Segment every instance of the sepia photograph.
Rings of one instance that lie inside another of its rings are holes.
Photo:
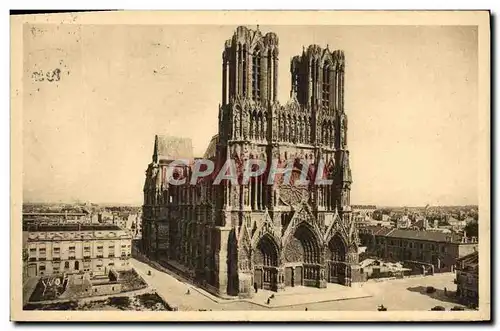
[[[11,320],[20,321],[405,321],[487,321],[490,317],[490,15],[489,11],[435,12],[279,12],[211,12],[125,11],[121,12],[62,13],[11,16]]]

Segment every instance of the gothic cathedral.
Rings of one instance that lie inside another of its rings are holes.
[[[214,161],[216,170],[229,158],[240,164],[249,159],[261,159],[269,166],[273,160],[296,163],[299,169],[303,160],[315,165],[322,159],[325,166],[324,176],[333,181],[331,185],[318,185],[313,180],[302,186],[277,180],[269,185],[265,175],[235,186],[225,182],[221,185],[212,185],[213,176],[196,185],[170,186],[165,179],[165,169],[174,157],[160,157],[166,154],[164,137],[156,137],[152,163],[148,167],[144,189],[142,248],[146,255],[188,278],[196,284],[220,296],[251,296],[256,287],[280,292],[288,287],[305,286],[324,288],[329,283],[339,283],[347,286],[362,280],[358,262],[358,236],[350,208],[350,189],[352,181],[347,143],[347,117],[344,111],[344,53],[338,50],[323,49],[313,44],[291,60],[291,99],[283,106],[277,101],[279,46],[278,36],[271,32],[264,35],[259,31],[240,26],[225,44],[222,59],[222,102],[219,108],[219,133],[212,138],[204,157]],[[189,176],[191,169],[187,166],[184,173]]]

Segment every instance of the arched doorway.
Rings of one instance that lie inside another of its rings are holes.
[[[276,291],[277,290],[278,276],[278,259],[279,253],[278,246],[274,239],[269,235],[265,234],[259,241],[255,250],[254,257],[254,281],[259,289],[260,288]]]
[[[303,285],[308,286],[317,286],[320,275],[320,247],[318,241],[309,227],[303,224],[297,228],[297,229],[286,245],[284,253],[285,265],[285,286],[291,286],[291,287]]]
[[[74,269],[78,271],[79,269],[79,261],[75,261],[74,265]]]
[[[346,272],[346,246],[344,242],[341,237],[337,233],[330,241],[328,245],[327,259],[328,261],[328,281],[331,283],[338,283],[343,284],[345,280]]]

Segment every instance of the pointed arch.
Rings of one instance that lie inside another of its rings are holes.
[[[344,239],[337,233],[330,240],[328,244],[328,250],[327,259],[331,261],[344,262],[346,261],[346,256],[348,252],[347,245]]]
[[[302,222],[296,229],[292,237],[288,239],[287,243],[284,250],[284,258],[286,262],[320,263],[320,258],[321,252],[319,239],[312,228],[306,223]]]
[[[254,264],[264,266],[272,266],[277,267],[279,264],[279,247],[272,235],[266,233],[261,237],[257,243],[254,256]]]

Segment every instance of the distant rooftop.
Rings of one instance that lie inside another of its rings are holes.
[[[383,236],[394,238],[410,239],[427,241],[440,242],[445,242],[462,243],[462,236],[458,234],[452,233],[444,233],[440,231],[424,231],[405,229],[398,229],[390,228],[379,226],[367,226],[360,229],[360,233],[364,233],[368,232],[374,235]]]
[[[451,233],[446,233],[434,231],[423,231],[411,230],[395,229],[386,236],[395,238],[412,239],[429,241],[440,242],[461,242],[461,236],[456,234]]]
[[[89,213],[79,212],[29,212],[27,213],[23,213],[23,216],[87,216],[88,214]]]
[[[96,224],[92,225],[86,224],[53,224],[47,225],[43,224],[35,225],[27,225],[23,231],[34,232],[65,232],[69,231],[73,232],[84,231],[114,231],[123,230],[119,226],[107,224],[103,225]]]

